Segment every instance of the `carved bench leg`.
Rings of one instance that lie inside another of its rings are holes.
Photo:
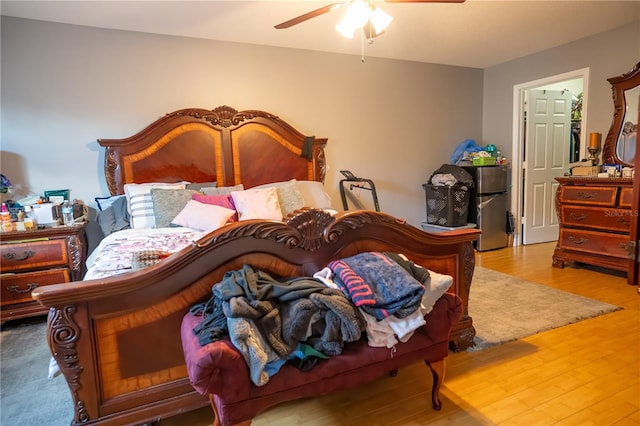
[[[440,388],[444,380],[445,372],[445,359],[432,363],[425,361],[425,363],[430,369],[432,373],[433,378],[432,397],[432,405],[435,410],[440,410],[442,405],[440,399],[439,394]]]
[[[221,424],[219,420],[219,416],[217,410],[214,400],[213,395],[211,394],[209,394],[210,405],[211,405],[214,415],[214,417],[213,426],[221,426]]]

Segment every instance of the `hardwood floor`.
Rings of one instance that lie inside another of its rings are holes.
[[[319,398],[289,402],[268,410],[253,421],[254,426],[276,425],[280,426],[377,425],[391,426],[446,425],[640,425],[640,297],[637,288],[626,283],[626,277],[614,272],[579,266],[560,269],[550,266],[555,243],[546,243],[477,253],[475,264],[623,307],[620,311],[583,321],[478,352],[451,353],[447,362],[447,373],[441,393],[443,409],[436,413],[429,404],[431,377],[426,367],[420,362],[400,371],[396,378],[381,378],[369,385]],[[209,408],[160,422],[161,426],[211,424],[213,417]]]

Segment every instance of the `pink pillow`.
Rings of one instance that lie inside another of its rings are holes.
[[[193,194],[191,199],[201,203],[215,205],[233,210],[236,210],[233,200],[230,194],[226,195],[211,195]],[[234,222],[238,220],[238,216],[237,211],[227,222]]]

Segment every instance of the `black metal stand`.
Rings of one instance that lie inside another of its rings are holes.
[[[349,188],[351,191],[355,188],[371,191],[372,196],[374,204],[375,211],[379,212],[380,210],[375,185],[373,181],[369,179],[361,178],[355,176],[349,171],[345,170],[340,172],[347,178],[340,180],[340,192],[342,203],[344,210],[349,210],[348,205],[346,197],[345,188],[345,183],[350,183]]]

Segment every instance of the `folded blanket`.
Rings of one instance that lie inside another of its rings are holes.
[[[335,274],[335,282],[352,301],[356,305],[371,315],[380,320],[392,315],[402,318],[411,314],[419,308],[424,289],[423,285],[419,282],[404,268],[383,253],[377,252],[366,252],[331,262],[327,265]]]

